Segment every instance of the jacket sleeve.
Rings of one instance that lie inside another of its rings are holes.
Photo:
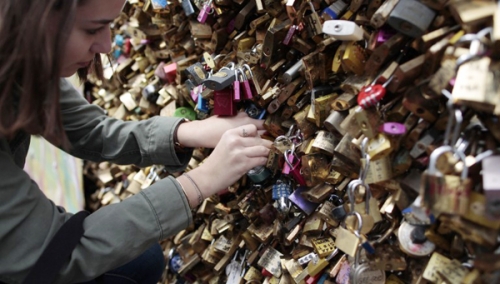
[[[123,121],[108,117],[100,107],[88,103],[78,91],[65,79],[61,79],[60,83],[61,97],[61,109],[65,131],[72,145],[71,154],[80,158],[97,162],[104,161],[109,161],[119,164],[134,164],[142,167],[154,164],[165,165],[169,172],[184,170],[191,157],[192,152],[184,153],[176,153],[174,149],[173,136],[174,128],[183,120],[179,118],[163,117],[158,116],[142,121]]]
[[[174,234],[188,226],[192,221],[191,211],[182,189],[173,177],[169,177],[157,182],[150,187],[118,204],[106,206],[87,217],[84,222],[84,234],[67,263],[61,271],[56,283],[71,283],[87,281],[103,273],[130,261],[139,255],[156,242]],[[0,139],[0,211],[0,282],[13,283],[21,283],[42,252],[56,232],[71,215],[45,197],[38,187],[23,170],[15,164],[4,143]]]

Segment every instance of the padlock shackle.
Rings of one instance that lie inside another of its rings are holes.
[[[454,146],[456,144],[460,134],[460,129],[463,122],[463,117],[462,113],[459,109],[455,109],[452,101],[448,99],[447,106],[447,107],[449,111],[449,116],[444,136],[444,140],[443,145]],[[455,126],[453,130],[453,134],[451,133],[452,129],[453,122],[455,122]],[[451,135],[451,140],[450,138]]]
[[[431,153],[429,161],[428,173],[431,175],[441,174],[442,176],[442,173],[438,171],[436,165],[438,160],[440,156],[446,153],[452,153],[459,158],[459,160],[463,162],[464,166],[463,170],[461,174],[461,180],[463,181],[467,179],[468,175],[468,168],[466,165],[466,157],[464,153],[460,151],[456,151],[452,146],[447,145],[436,148],[432,153]]]
[[[294,150],[295,150],[294,144],[292,144],[292,149],[287,149],[284,154],[285,161],[292,170],[295,167],[290,161],[288,157],[289,155],[293,155],[297,160],[300,164],[300,159],[297,154],[296,154]]]
[[[369,214],[370,207],[369,202],[371,198],[371,191],[368,184],[366,184],[361,180],[357,179],[352,181],[348,184],[348,195],[351,207],[351,212],[355,212],[355,199],[354,194],[356,189],[361,186],[365,187],[366,192],[365,193],[365,214]]]

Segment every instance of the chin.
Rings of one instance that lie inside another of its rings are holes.
[[[68,69],[63,70],[61,73],[60,77],[70,77],[76,74],[78,70],[79,69],[74,69],[74,67],[71,71],[68,67]]]

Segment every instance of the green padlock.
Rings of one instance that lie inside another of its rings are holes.
[[[176,109],[174,113],[174,117],[179,117],[186,118],[189,120],[196,120],[197,116],[195,111],[191,108],[187,107],[180,107]]]

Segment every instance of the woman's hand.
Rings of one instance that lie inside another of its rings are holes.
[[[200,188],[204,198],[208,197],[233,184],[251,169],[257,166],[264,165],[267,160],[272,142],[268,140],[260,138],[257,126],[253,124],[247,124],[227,131],[222,134],[219,142],[211,154],[200,166],[189,172],[189,174]],[[187,182],[181,179],[180,181],[185,187]]]
[[[244,111],[233,117],[225,117],[213,116],[207,119],[182,123],[177,130],[177,138],[180,144],[184,146],[193,148],[198,147],[215,148],[221,139],[222,135],[228,130],[245,125],[251,124],[255,126],[259,134],[261,134],[265,131],[263,125],[264,121],[250,118]]]

